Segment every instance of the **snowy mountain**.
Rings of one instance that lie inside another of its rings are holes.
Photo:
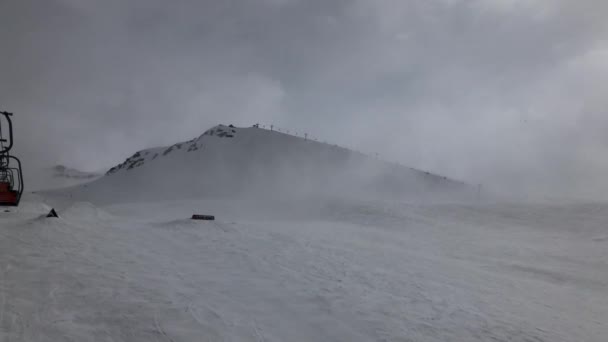
[[[218,126],[187,142],[138,152],[93,182],[55,191],[27,194],[19,207],[0,213],[1,302],[0,340],[15,341],[109,340],[116,341],[401,341],[578,341],[605,342],[608,335],[607,250],[608,203],[564,203],[560,204],[436,201],[446,195],[466,198],[472,188],[461,183],[408,168],[391,165],[348,150],[260,129]],[[192,213],[214,214],[216,221],[190,220]],[[57,210],[59,218],[46,218],[51,206]],[[430,201],[400,201],[403,197],[425,198]],[[58,174],[74,174],[57,167]]]
[[[121,200],[147,199],[158,200],[187,198],[248,196],[259,197],[280,195],[294,197],[322,195],[366,197],[381,196],[401,197],[456,196],[471,196],[475,191],[468,185],[435,175],[384,162],[347,149],[256,127],[247,128],[219,125],[208,130],[195,139],[168,146],[139,151],[120,164],[110,169],[105,176],[90,184],[65,190],[73,195],[90,200],[103,202]]]

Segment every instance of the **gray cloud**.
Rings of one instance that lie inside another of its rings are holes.
[[[312,0],[154,1],[6,0],[0,3],[0,42],[0,107],[17,113],[18,151],[29,166],[61,162],[87,169],[105,168],[120,161],[137,149],[189,139],[219,122],[247,125],[261,121],[308,132],[329,141],[380,154],[385,158],[473,182],[522,191],[580,195],[604,193],[608,188],[604,175],[608,170],[607,154],[608,103],[601,91],[608,78],[607,2],[598,0],[569,1],[565,0]]]

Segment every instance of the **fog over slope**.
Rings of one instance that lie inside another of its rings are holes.
[[[608,80],[608,2],[600,0],[377,0],[243,0],[239,1],[61,0],[2,0],[0,6],[2,53],[0,57],[0,107],[15,113],[18,142],[14,151],[27,167],[60,163],[86,170],[106,168],[136,150],[151,146],[163,146],[197,134],[221,121],[244,125],[257,121],[305,131],[341,145],[381,154],[387,159],[471,182],[519,193],[607,198],[608,106],[604,88]]]
[[[440,176],[377,160],[366,155],[343,148],[260,128],[241,128],[219,125],[208,130],[197,138],[170,146],[142,150],[108,171],[104,177],[91,183],[59,191],[60,195],[103,203],[120,201],[145,200],[162,200],[201,197],[272,197],[333,196],[399,198],[418,198],[432,196],[470,198],[475,195],[475,187]]]
[[[77,185],[93,181],[104,175],[102,172],[90,172],[81,170],[63,165],[57,165],[50,167],[37,167],[34,165],[25,165],[28,167],[24,170],[25,176],[25,184],[27,192],[34,192],[38,191],[63,188]]]

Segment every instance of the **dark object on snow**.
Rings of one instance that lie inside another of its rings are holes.
[[[228,126],[231,128],[235,128],[235,126],[231,124]]]
[[[198,215],[196,214],[192,216],[192,220],[207,220],[211,221],[215,220],[215,217],[211,215]]]
[[[47,216],[45,217],[50,218],[57,218],[59,217],[57,213],[54,208],[47,214]]]

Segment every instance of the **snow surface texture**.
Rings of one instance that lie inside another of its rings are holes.
[[[247,197],[269,197],[274,198],[278,195],[292,197],[326,195],[369,198],[373,196],[384,198],[388,196],[402,198],[406,196],[421,198],[433,192],[433,197],[474,197],[476,193],[474,187],[442,177],[404,167],[382,162],[350,150],[301,138],[257,128],[239,128],[220,125],[207,131],[198,138],[171,146],[139,151],[122,163],[108,171],[106,176],[91,183],[71,188],[60,193],[66,198],[75,197],[97,203],[114,203],[118,201],[163,200],[188,198]]]
[[[381,162],[350,151],[274,132],[218,126],[195,140],[173,146],[141,151],[91,184],[25,196],[20,207],[0,214],[0,341],[438,341],[605,342],[608,335],[608,230],[608,204],[483,204],[470,200],[470,187],[448,179]],[[216,222],[187,220],[193,213],[216,215]],[[44,218],[51,206],[57,209],[61,218]]]
[[[605,252],[608,241],[608,205],[409,204],[394,202],[357,202],[335,201],[319,204],[319,210],[299,212],[294,206],[268,208],[234,200],[211,200],[121,204],[98,208],[86,203],[74,203],[56,219],[43,218],[47,208],[37,199],[28,198],[22,210],[0,214],[0,340],[5,341],[532,341],[605,341],[608,334],[608,257]],[[216,222],[191,221],[185,218],[202,208],[219,216]]]

